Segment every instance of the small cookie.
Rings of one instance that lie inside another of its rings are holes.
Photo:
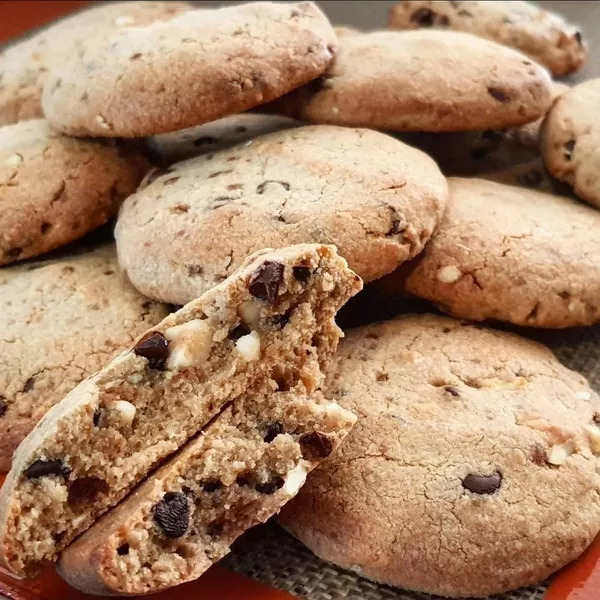
[[[44,87],[43,108],[48,121],[58,129],[71,135],[109,137],[141,137],[179,130],[238,113],[274,99],[318,77],[330,64],[336,44],[336,36],[326,17],[312,2],[284,3],[257,2],[222,8],[190,11],[163,23],[123,30],[95,38],[50,72]]]
[[[569,198],[478,179],[450,178],[449,182],[450,196],[448,207],[441,224],[422,254],[409,269],[408,275],[398,273],[398,277],[406,276],[405,289],[417,296],[434,302],[440,310],[458,317],[477,321],[496,320],[533,327],[558,328],[589,325],[600,322],[600,254],[596,249],[600,227],[600,213]]]
[[[482,597],[536,583],[579,556],[600,530],[600,426],[600,400],[582,376],[565,368],[546,347],[520,337],[433,315],[408,316],[347,332],[329,370],[326,393],[360,418],[338,451],[310,475],[297,497],[284,507],[278,520],[320,557],[369,578],[404,588],[451,597]]]
[[[543,115],[550,106],[552,97],[551,81],[546,71],[518,52],[490,41],[461,32],[420,30],[416,31],[382,31],[341,37],[336,58],[329,70],[319,79],[273,103],[271,109],[306,121],[397,131],[456,131],[512,127],[532,121]]]
[[[75,240],[106,222],[116,214],[122,200],[134,191],[149,167],[147,161],[134,151],[126,149],[116,142],[78,140],[64,136],[50,129],[44,120],[32,120],[0,128],[0,265],[40,255]]]
[[[192,8],[189,4],[182,2],[163,2],[138,1],[134,2],[108,2],[81,12],[62,20],[27,39],[11,45],[0,54],[0,125],[5,125],[28,119],[43,117],[41,100],[44,78],[48,70],[77,52],[79,46],[89,38],[101,32],[112,32],[134,26],[147,25],[157,21],[167,20],[178,14]]]
[[[224,149],[239,143],[246,142],[261,135],[298,126],[299,122],[284,116],[249,113],[243,113],[238,115],[234,115],[196,127],[175,132],[157,135],[146,140],[148,151],[153,162],[160,165],[164,166],[200,155]]]
[[[179,448],[232,401],[255,389],[313,391],[322,385],[322,370],[335,350],[341,333],[333,318],[342,304],[363,286],[332,246],[300,245],[274,251],[263,250],[254,254],[227,280],[163,320],[93,376],[83,381],[47,413],[15,452],[12,468],[0,492],[0,565],[20,577],[35,574],[46,562],[55,560],[60,552],[99,516],[126,496],[156,465]]]
[[[325,401],[320,393],[307,397],[292,391],[243,396],[210,423],[201,435],[189,443],[136,490],[132,495],[97,522],[61,554],[58,571],[70,584],[84,592],[103,595],[133,595],[153,593],[197,578],[229,552],[229,545],[247,529],[268,519],[297,493],[311,470],[335,451],[356,420],[355,416],[335,403]]]
[[[0,472],[10,469],[12,454],[16,447],[48,410],[84,379],[101,368],[136,339],[142,333],[165,317],[169,312],[166,306],[149,300],[138,293],[119,271],[114,243],[82,254],[20,265],[0,270],[0,355],[3,361],[0,376],[0,422],[3,433],[0,443]]]
[[[543,9],[530,2],[518,1],[486,1],[404,1],[396,3],[390,10],[388,25],[391,29],[439,28],[455,30],[470,33],[515,48],[546,67],[557,77],[566,75],[579,70],[586,60],[588,51],[580,30],[567,22],[558,14]]]
[[[598,120],[597,109],[600,99],[600,77],[579,84],[560,97],[548,114],[542,127],[540,148],[549,172],[556,178],[569,184],[577,196],[594,206],[600,208],[600,124]]]
[[[223,151],[198,157],[150,175],[149,182],[123,204],[116,229],[119,259],[134,285],[145,295],[180,305],[191,300],[229,275],[252,252],[265,246],[279,247],[307,242],[336,244],[339,252],[366,282],[392,271],[401,263],[419,253],[439,222],[446,202],[447,184],[435,163],[425,154],[379,132],[338,127],[310,126],[270,134]]]

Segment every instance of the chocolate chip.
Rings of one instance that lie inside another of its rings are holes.
[[[289,183],[283,181],[273,180],[267,180],[257,185],[256,192],[259,194],[263,194],[268,184],[276,184],[281,185],[287,192],[291,188]]]
[[[249,482],[247,478],[241,475],[236,478],[236,484],[241,487],[247,486]]]
[[[134,349],[135,354],[143,357],[147,359],[151,369],[164,370],[166,361],[169,354],[168,350],[169,342],[162,333],[155,331],[146,334],[136,345]]]
[[[30,391],[34,388],[35,384],[35,378],[31,377],[26,381],[22,391],[25,393]]]
[[[283,478],[279,477],[276,477],[270,481],[264,483],[260,483],[255,486],[255,488],[260,494],[270,495],[274,493],[283,486],[285,482]]]
[[[0,417],[4,416],[8,410],[8,406],[4,396],[0,396]]]
[[[268,425],[266,429],[265,436],[264,434],[263,440],[268,443],[272,442],[276,437],[284,432],[283,424],[279,422],[275,422]]]
[[[222,487],[222,484],[220,480],[212,480],[214,481],[210,481],[204,482],[202,486],[204,491],[208,493],[212,493],[218,490]]]
[[[531,449],[530,455],[530,459],[538,466],[543,466],[547,465],[547,454],[545,449],[539,444],[535,444]]]
[[[59,475],[66,478],[70,473],[70,469],[64,465],[60,459],[48,460],[49,461],[37,459],[25,471],[25,477],[29,479],[33,479],[48,475]]]
[[[184,535],[188,529],[189,519],[189,510],[188,501],[184,493],[178,492],[167,492],[160,502],[156,504],[153,510],[153,517],[155,521],[162,530],[165,536],[169,538],[178,538]]]
[[[330,455],[333,450],[333,444],[329,437],[322,433],[317,431],[308,433],[300,437],[299,442],[303,458],[310,461],[314,461],[323,459]]]
[[[446,392],[447,392],[453,396],[456,397],[460,397],[460,394],[457,388],[453,386],[447,386],[444,388]]]
[[[94,412],[93,417],[93,422],[94,426],[98,426],[100,422],[103,412],[101,408],[97,407]]]
[[[218,521],[213,522],[208,524],[206,530],[207,534],[211,537],[215,537],[219,535],[223,532],[224,527],[223,523]]]
[[[306,282],[310,279],[311,275],[311,271],[309,267],[303,266],[294,266],[292,270],[294,278],[298,281],[302,282]]]
[[[123,556],[128,554],[130,548],[129,544],[125,543],[118,547],[117,550],[118,555]]]
[[[571,140],[566,143],[565,143],[563,147],[564,149],[564,156],[566,160],[571,160],[573,151],[575,146],[575,140]]]
[[[233,340],[237,340],[245,335],[250,334],[250,329],[243,323],[239,323],[235,328],[231,330],[228,337]]]
[[[465,489],[477,494],[491,494],[500,488],[502,479],[501,475],[498,471],[490,475],[483,475],[469,474],[463,479],[462,484]]]
[[[208,136],[202,136],[198,138],[197,138],[193,141],[193,145],[196,147],[200,147],[214,144],[218,142],[218,139],[214,137]]]
[[[538,169],[532,168],[532,169],[524,173],[517,175],[516,179],[519,184],[524,186],[534,188],[539,186],[543,181],[543,176],[542,172]]]
[[[487,88],[488,93],[496,100],[502,103],[506,103],[510,101],[510,97],[508,96],[506,92],[499,88],[491,86]]]
[[[579,45],[583,45],[582,33],[580,31],[576,31],[573,37],[577,42]]]
[[[272,304],[277,297],[279,286],[283,279],[284,268],[283,264],[271,261],[266,261],[253,273],[250,279],[248,287],[250,293],[257,298],[267,301]]]
[[[47,222],[43,222],[41,225],[40,230],[41,234],[45,234],[49,232],[53,225]]]
[[[434,24],[436,15],[433,11],[428,8],[420,8],[411,14],[410,21],[414,23],[417,23],[421,26],[430,27]]]
[[[279,331],[283,329],[288,323],[290,319],[291,315],[291,309],[284,313],[272,316],[267,319],[265,324],[267,329],[270,331]]]
[[[106,494],[109,490],[108,483],[103,479],[96,477],[86,477],[77,479],[69,485],[68,496],[68,503],[71,505],[88,504],[94,501],[98,496]]]

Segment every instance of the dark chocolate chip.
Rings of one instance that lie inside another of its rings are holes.
[[[265,434],[263,440],[268,443],[272,442],[276,437],[284,432],[283,424],[279,422],[274,422],[276,423],[271,423],[267,426]]]
[[[4,416],[6,413],[8,409],[8,405],[5,399],[5,397],[0,395],[0,417]]]
[[[94,412],[93,417],[93,422],[94,426],[98,426],[100,422],[102,415],[103,412],[101,408],[97,407]]]
[[[575,140],[570,140],[564,144],[564,155],[566,160],[571,160],[573,151],[575,146]]]
[[[543,176],[542,172],[538,169],[533,168],[528,171],[524,173],[517,175],[516,179],[519,184],[526,187],[535,188],[539,186],[543,181]]]
[[[200,147],[214,144],[218,142],[218,139],[214,137],[208,136],[202,136],[198,138],[197,138],[193,141],[193,145],[196,147]]]
[[[85,477],[76,480],[70,483],[68,493],[68,501],[69,505],[87,504],[91,503],[101,495],[106,494],[109,490],[108,483],[103,479],[96,477]]]
[[[267,301],[272,304],[276,300],[279,286],[283,279],[284,265],[273,261],[266,261],[259,267],[255,271],[250,278],[248,288],[250,293],[257,298]]]
[[[457,388],[453,386],[447,386],[444,388],[446,392],[447,392],[453,396],[456,397],[460,397],[460,394]]]
[[[492,494],[500,488],[502,480],[502,476],[498,471],[490,475],[483,475],[469,474],[463,479],[462,484],[465,489],[477,494]]]
[[[161,529],[166,537],[171,538],[178,538],[184,535],[188,528],[190,512],[189,511],[188,501],[184,493],[178,492],[169,492],[164,495],[162,500],[154,506],[153,513],[153,517],[155,521]]]
[[[207,534],[211,537],[215,537],[219,535],[223,532],[224,527],[223,523],[218,521],[213,522],[208,524],[206,530]]]
[[[303,266],[294,266],[292,270],[294,278],[298,281],[302,282],[306,282],[310,279],[311,275],[311,271],[309,267]]]
[[[255,488],[260,494],[270,495],[274,493],[283,486],[285,482],[283,478],[279,477],[276,477],[270,481],[264,483],[260,483],[255,486]]]
[[[277,180],[267,180],[257,185],[256,192],[259,194],[263,194],[266,188],[270,184],[276,184],[281,185],[288,192],[290,188],[290,184],[286,182]]]
[[[547,465],[547,454],[545,449],[540,445],[536,444],[531,448],[530,457],[531,461],[535,463],[535,464],[539,466],[543,466]]]
[[[25,393],[30,391],[34,388],[35,384],[35,378],[31,377],[26,381],[22,391]]]
[[[136,345],[134,349],[135,354],[143,357],[147,359],[151,369],[164,370],[166,361],[169,354],[168,350],[169,342],[161,332],[153,331],[145,335]]]
[[[222,484],[220,480],[214,480],[210,481],[204,482],[202,486],[204,491],[208,493],[212,493],[218,490],[222,487]]]
[[[123,544],[117,548],[117,551],[118,555],[123,556],[128,554],[130,549],[129,544],[125,543]]]
[[[434,24],[436,15],[431,9],[427,8],[419,8],[410,16],[410,22],[417,23],[421,26],[430,27]]]
[[[496,100],[502,103],[506,103],[510,101],[510,98],[506,92],[499,88],[490,86],[487,89],[490,96],[491,96]]]
[[[47,222],[43,222],[40,228],[41,234],[45,234],[49,232],[52,227],[52,225],[51,224]]]
[[[37,459],[25,471],[25,477],[29,479],[33,479],[49,475],[59,475],[66,478],[70,473],[70,469],[64,465],[60,459],[48,460],[49,461]]]
[[[329,437],[323,433],[316,431],[308,433],[300,437],[299,442],[303,458],[310,461],[314,461],[323,459],[330,455],[333,450],[333,444]]]
[[[245,335],[250,334],[250,329],[243,323],[239,323],[235,328],[231,330],[229,334],[229,338],[233,340],[237,340]]]
[[[576,31],[573,37],[577,42],[579,45],[583,45],[583,41],[582,34],[580,31]]]
[[[236,478],[236,484],[241,487],[247,486],[249,482],[247,478],[241,475]]]

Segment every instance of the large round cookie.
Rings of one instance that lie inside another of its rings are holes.
[[[127,199],[120,212],[116,234],[120,262],[137,288],[148,296],[177,304],[188,302],[229,275],[255,250],[307,242],[332,243],[366,282],[393,271],[399,264],[420,252],[438,223],[446,203],[447,184],[433,160],[420,151],[376,131],[323,126],[309,126],[273,133],[217,153],[200,156],[151,175],[151,183]]]
[[[119,271],[114,244],[100,246],[91,252],[20,265],[0,270],[0,354],[2,366],[0,373],[0,423],[3,434],[0,439],[0,470],[9,470],[13,450],[46,412],[84,379],[101,368],[143,332],[160,321],[168,312],[166,307],[141,296]]]
[[[598,118],[598,106],[600,102],[600,77],[585,82],[574,87],[558,99],[547,116],[542,127],[540,147],[547,167],[551,174],[572,186],[577,196],[600,209],[600,122]]]
[[[530,2],[518,1],[422,1],[402,1],[395,4],[390,11],[388,25],[391,29],[438,28],[445,28],[466,32],[510,46],[522,52],[548,68],[556,76],[563,76],[578,70],[587,59],[587,48],[582,39],[581,31],[567,22],[559,15],[541,8]]]
[[[0,128],[0,265],[39,255],[74,240],[101,225],[116,214],[123,198],[135,191],[137,185],[149,167],[147,161],[135,152],[124,148],[115,142],[79,140],[64,136],[50,129],[44,120],[33,120],[18,123]]]
[[[443,311],[457,317],[480,321],[488,319],[535,327],[558,328],[589,325],[600,321],[600,252],[596,250],[599,243],[600,213],[570,198],[478,179],[449,179],[450,197],[447,210],[440,226],[422,255],[412,266],[404,284],[405,289],[417,296],[432,301]]]
[[[538,582],[582,553],[600,529],[599,418],[600,401],[583,377],[563,367],[546,347],[516,336],[481,328],[444,317],[411,315],[347,332],[328,374],[327,393],[360,417],[339,451],[313,472],[295,500],[283,508],[279,521],[319,556],[369,578],[405,588],[454,597],[485,596]]]
[[[128,27],[146,25],[156,21],[166,20],[190,8],[186,2],[165,2],[138,1],[134,2],[109,2],[78,13],[47,28],[27,39],[13,44],[0,54],[0,126],[42,116],[41,98],[44,79],[48,70],[78,51],[79,46],[89,38],[101,32],[112,32]]]
[[[511,127],[532,121],[543,115],[551,104],[552,91],[550,78],[545,70],[517,51],[469,34],[449,31],[418,30],[414,31],[382,31],[341,37],[335,61],[323,77],[275,102],[273,109],[307,121],[402,131],[455,131]]]
[[[274,99],[319,76],[331,62],[337,38],[325,15],[310,1],[293,4],[258,2],[223,8],[191,11],[163,23],[120,31],[94,38],[69,60],[51,70],[44,89],[43,102],[44,113],[53,126],[68,134],[77,135],[136,137],[178,130],[237,113]]]

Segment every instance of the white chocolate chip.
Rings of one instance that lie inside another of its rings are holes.
[[[452,265],[448,265],[438,270],[437,274],[437,278],[440,282],[445,283],[452,283],[456,281],[462,277],[462,273],[456,266]]]
[[[97,116],[96,114],[96,122],[104,129],[110,129],[110,127],[108,123],[104,117],[102,115],[98,114]]]
[[[116,26],[121,27],[126,26],[133,25],[135,22],[133,17],[129,15],[122,15],[115,18],[114,22]]]
[[[595,455],[600,455],[600,429],[597,425],[593,424],[589,424],[584,428],[587,434],[591,451]]]
[[[164,334],[166,339],[170,341],[169,350],[169,357],[166,364],[167,369],[177,369],[199,365],[208,359],[210,352],[214,333],[213,329],[206,320],[195,319],[183,324],[172,327],[166,330]]]
[[[582,400],[590,400],[591,398],[591,393],[584,391],[580,391],[575,394],[576,398]]]
[[[518,376],[508,380],[495,377],[483,379],[480,382],[481,387],[503,390],[515,390],[522,389],[527,384],[527,380],[524,377]]]
[[[261,346],[259,333],[253,330],[251,333],[239,338],[236,343],[236,347],[241,356],[247,361],[257,360],[260,356],[260,346]]]
[[[562,465],[570,455],[574,453],[575,449],[575,445],[571,440],[562,444],[552,446],[548,457],[547,462],[554,465]]]
[[[288,472],[285,479],[285,483],[283,487],[283,492],[287,495],[295,495],[306,481],[307,474],[307,470],[302,459],[295,467]]]
[[[111,408],[117,412],[119,416],[121,423],[127,426],[131,426],[135,417],[136,411],[136,407],[131,403],[127,401],[122,400],[118,400],[111,404]]]
[[[260,313],[261,305],[259,301],[253,298],[251,298],[242,303],[239,308],[239,314],[244,323],[251,329],[256,329],[258,326],[260,318]]]
[[[15,153],[8,157],[4,162],[5,165],[11,167],[17,167],[23,162],[23,158],[21,154]]]

